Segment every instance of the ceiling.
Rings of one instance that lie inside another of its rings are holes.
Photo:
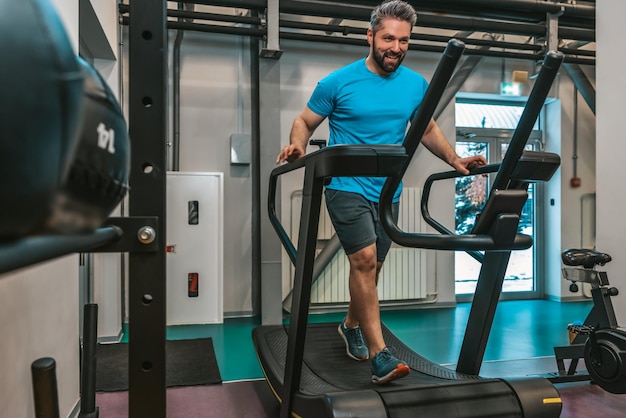
[[[566,63],[595,65],[595,1],[499,0],[409,0],[418,13],[418,21],[413,31],[410,49],[437,52],[442,52],[450,38],[454,37],[466,43],[465,54],[540,61],[548,50],[558,49],[564,54]],[[266,39],[269,31],[278,31],[280,39],[290,39],[314,42],[335,43],[362,45],[372,8],[380,1],[365,0],[346,2],[319,0],[191,0],[184,3],[168,1],[168,28],[173,29],[234,34]],[[278,25],[272,26],[266,14],[268,2],[279,9]],[[121,4],[122,23],[128,23],[130,6]]]

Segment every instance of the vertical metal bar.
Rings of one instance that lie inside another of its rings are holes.
[[[492,325],[501,291],[503,282],[511,251],[503,252],[486,252],[484,258],[475,292],[463,342],[460,352],[456,372],[473,375],[478,375],[481,367],[486,346]]]
[[[279,44],[279,33],[280,29],[279,22],[279,0],[267,0],[266,19],[266,40],[264,48],[261,51],[260,55],[265,58],[279,59],[282,54]]]
[[[557,51],[559,44],[559,36],[558,32],[559,24],[559,17],[563,15],[564,9],[562,6],[560,11],[555,13],[546,13],[546,47],[547,51]]]
[[[585,320],[585,324],[594,326],[594,327],[599,325],[602,328],[618,328],[618,323],[613,306],[611,296],[608,292],[609,288],[601,286],[592,290],[593,308]],[[604,282],[608,283],[608,277],[606,272],[597,272],[604,280]]]
[[[259,62],[259,140],[258,147],[254,151],[256,159],[258,151],[258,161],[259,171],[254,170],[254,175],[259,174],[259,196],[268,196],[270,184],[267,180],[275,166],[276,155],[281,145],[281,138],[280,125],[275,122],[280,119],[280,93],[281,89],[280,78],[280,60],[261,58]],[[267,207],[261,206],[260,220],[261,260],[261,319],[263,325],[281,324],[283,319],[282,304],[282,269],[281,265],[282,251],[280,242],[275,235],[270,221]],[[280,184],[275,191],[280,196]],[[280,217],[280,204],[276,209]]]
[[[38,359],[32,363],[31,367],[35,412],[35,418],[59,418],[59,412],[58,395],[56,375],[56,361],[52,358],[47,357]]]
[[[129,216],[158,216],[158,225],[156,233],[159,250],[153,253],[130,253],[129,258],[129,417],[134,418],[166,418],[165,363],[166,288],[165,273],[166,212],[165,197],[167,118],[166,88],[167,84],[167,58],[166,0],[132,0],[130,4],[129,31],[129,131],[133,147],[130,179]],[[125,231],[127,235],[138,231]]]
[[[261,279],[262,275],[262,223],[261,170],[261,158],[260,133],[261,127],[260,92],[260,68],[259,55],[260,41],[255,37],[249,37],[250,65],[250,91],[251,159],[252,163],[251,167],[252,211],[251,229],[252,241],[251,247],[252,257],[252,309],[254,315],[258,315],[262,309]],[[251,17],[258,17],[258,12],[251,10]]]
[[[266,48],[271,50],[280,51],[279,42],[279,0],[268,0],[267,5],[267,39]]]
[[[94,258],[92,253],[84,253],[84,261],[86,280],[86,299],[85,303],[93,303],[95,299],[94,266],[93,262]]]
[[[308,315],[311,295],[311,288],[321,204],[324,178],[315,178],[315,167],[306,166],[298,243],[298,248],[302,249],[297,256],[290,324],[289,325],[288,343],[286,357],[284,382],[280,418],[287,418],[292,416],[294,396],[300,387],[304,348],[306,339]]]
[[[98,316],[98,305],[93,303],[84,304],[83,341],[80,381],[81,388],[80,392],[81,398],[81,404],[79,418],[98,417],[95,398],[96,396],[96,356],[97,338]]]

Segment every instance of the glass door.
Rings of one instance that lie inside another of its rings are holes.
[[[534,244],[530,249],[512,252],[503,285],[503,299],[538,297],[538,286],[535,272],[536,250],[540,241],[537,236],[536,195],[536,184],[531,184],[528,190],[529,197],[523,209],[518,232],[533,236]],[[514,130],[506,129],[468,128],[457,128],[456,152],[462,157],[480,154],[486,157],[489,164],[502,162]],[[455,227],[457,233],[468,233],[473,226],[476,215],[481,209],[489,193],[490,185],[496,175],[491,173],[488,177],[478,176],[458,178],[455,185]],[[481,264],[465,252],[455,252],[455,290],[459,301],[470,300],[474,292],[480,271]],[[528,142],[527,149],[532,150],[539,146],[540,132],[535,130]]]

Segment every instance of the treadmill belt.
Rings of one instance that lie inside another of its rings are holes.
[[[359,362],[348,357],[345,350],[345,345],[337,330],[338,323],[310,324],[307,333],[304,357],[304,362],[310,370],[322,379],[333,383],[335,387],[345,390],[372,389],[379,391],[394,390],[398,385],[415,387],[430,386],[434,384],[449,384],[464,380],[476,380],[481,378],[463,375],[434,363],[415,353],[403,343],[383,325],[383,335],[388,346],[395,348],[396,356],[406,362],[412,370],[408,376],[383,386],[372,383],[371,376],[370,361]],[[440,379],[446,379],[443,383]]]

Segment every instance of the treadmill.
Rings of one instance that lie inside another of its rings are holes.
[[[517,233],[521,210],[527,198],[526,190],[530,182],[549,180],[561,163],[557,154],[524,151],[524,147],[563,59],[559,52],[548,52],[502,163],[481,167],[471,171],[470,175],[498,172],[491,192],[471,234],[457,235],[430,217],[427,205],[428,194],[433,181],[461,176],[458,172],[437,173],[428,179],[423,192],[422,212],[426,220],[439,234],[418,234],[402,232],[392,219],[391,208],[393,193],[405,172],[464,49],[463,43],[453,39],[448,44],[437,67],[423,101],[402,145],[337,145],[323,148],[295,161],[275,168],[271,173],[268,194],[268,209],[271,222],[296,269],[290,321],[288,325],[263,325],[253,329],[252,336],[260,364],[269,386],[281,404],[280,417],[359,417],[364,418],[395,417],[559,417],[562,405],[558,392],[548,380],[542,377],[526,377],[511,379],[485,378],[478,376],[511,251],[532,247],[532,237]],[[333,176],[364,176],[387,176],[380,202],[381,221],[393,241],[405,246],[439,250],[466,251],[483,262],[456,370],[443,367],[415,353],[383,325],[383,334],[387,344],[396,348],[397,356],[407,362],[412,372],[407,376],[384,386],[371,383],[370,362],[357,362],[347,357],[343,341],[337,334],[337,323],[308,324],[308,318],[317,233],[324,181]],[[297,250],[276,215],[275,204],[276,184],[279,176],[304,167],[303,199]]]

